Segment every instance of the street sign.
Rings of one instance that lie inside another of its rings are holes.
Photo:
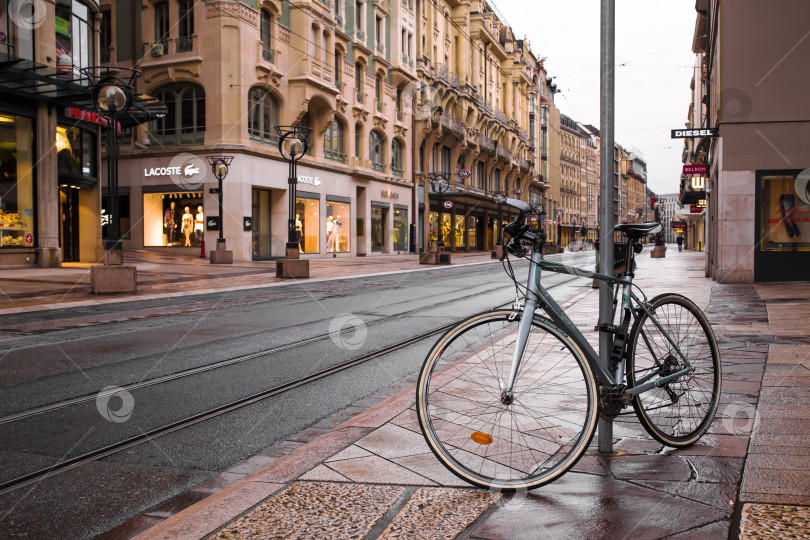
[[[471,174],[470,170],[466,169],[460,169],[457,174],[458,178],[462,179],[466,179],[470,177],[472,175]]]
[[[704,128],[702,129],[679,129],[671,130],[671,138],[674,139],[708,137],[719,137],[719,128]]]
[[[243,230],[246,231],[252,231],[252,217],[247,216],[243,216]]]
[[[683,165],[683,169],[682,174],[690,175],[693,174],[708,175],[708,164],[694,164],[692,165]]]
[[[448,200],[447,200],[443,202],[443,207],[448,210],[453,208],[454,204],[452,201]]]
[[[523,193],[523,190],[519,188],[515,188],[513,192],[514,194],[519,196],[520,195]]]
[[[215,230],[219,230],[219,216],[209,216],[206,220],[206,230],[211,231]]]
[[[682,229],[687,227],[687,226],[686,222],[682,221],[672,221],[671,224],[671,228],[674,229]]]
[[[705,205],[691,204],[690,207],[690,213],[701,213],[702,211],[705,207]]]

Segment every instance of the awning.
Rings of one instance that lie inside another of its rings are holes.
[[[0,91],[37,101],[41,101],[54,105],[71,105],[90,110],[94,109],[88,78],[74,73],[59,73],[55,68],[42,64],[10,55],[6,53],[0,53]],[[152,97],[144,94],[137,94],[129,111],[120,121],[121,127],[132,127],[165,115],[168,109],[164,104]]]

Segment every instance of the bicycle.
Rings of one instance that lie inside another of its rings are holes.
[[[613,228],[628,238],[625,271],[613,275],[576,268],[542,259],[545,232],[531,232],[523,220],[533,207],[519,200],[509,199],[505,202],[518,210],[518,217],[505,228],[503,266],[516,285],[516,299],[511,310],[494,310],[472,316],[447,331],[432,347],[418,376],[416,406],[420,428],[432,452],[446,468],[471,485],[508,492],[533,489],[555,480],[576,464],[591,443],[599,416],[611,420],[630,404],[647,432],[664,445],[681,448],[695,443],[708,429],[716,413],[720,398],[721,374],[719,351],[711,326],[699,307],[683,295],[668,293],[649,299],[633,281],[634,256],[642,250],[640,238],[660,231],[659,223],[621,224]],[[602,367],[597,352],[540,283],[541,270],[578,275],[609,283],[613,291],[613,319],[596,327],[609,335],[611,344],[608,368]],[[523,288],[515,276],[508,254],[531,260],[527,285]],[[633,292],[634,287],[642,294],[643,301]],[[530,256],[524,245],[533,247]],[[614,325],[618,309],[620,322]]]

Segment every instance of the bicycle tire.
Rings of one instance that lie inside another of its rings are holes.
[[[635,397],[632,402],[637,417],[648,433],[659,442],[672,447],[686,447],[697,441],[709,428],[719,405],[721,385],[721,365],[718,345],[709,322],[699,307],[686,297],[671,293],[657,296],[649,303],[659,323],[679,347],[695,370],[692,374],[683,376],[661,387],[654,388]],[[684,367],[683,361],[673,351],[672,345],[644,312],[635,322],[629,337],[630,345],[626,368],[627,382],[631,388],[647,377],[676,372]]]
[[[416,399],[419,424],[428,446],[443,465],[461,479],[476,486],[507,492],[532,489],[553,481],[573,466],[587,449],[595,430],[598,416],[596,379],[578,347],[548,320],[535,315],[514,391],[514,399],[509,405],[502,402],[499,380],[507,379],[520,317],[510,320],[511,311],[491,311],[468,318],[444,334],[431,349],[419,373]]]

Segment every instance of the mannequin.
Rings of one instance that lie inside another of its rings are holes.
[[[185,237],[185,241],[184,246],[191,246],[191,236],[194,229],[194,221],[193,217],[190,212],[190,209],[187,205],[184,209],[184,212],[182,216],[181,227],[181,232]]]
[[[326,252],[328,253],[334,251],[335,229],[335,225],[333,221],[333,216],[327,217],[326,226],[327,241],[326,242]]]
[[[204,214],[202,204],[197,209],[197,213],[195,217],[194,228],[195,237],[199,246],[201,242],[203,234]]]
[[[170,202],[170,208],[166,209],[164,216],[164,228],[167,240],[167,245],[172,245],[174,242],[174,235],[176,226],[175,217],[175,202]]]
[[[303,235],[303,225],[300,219],[300,214],[296,214],[295,219],[295,229],[297,234],[297,238],[299,243],[299,253],[303,253],[303,245],[304,240]]]

